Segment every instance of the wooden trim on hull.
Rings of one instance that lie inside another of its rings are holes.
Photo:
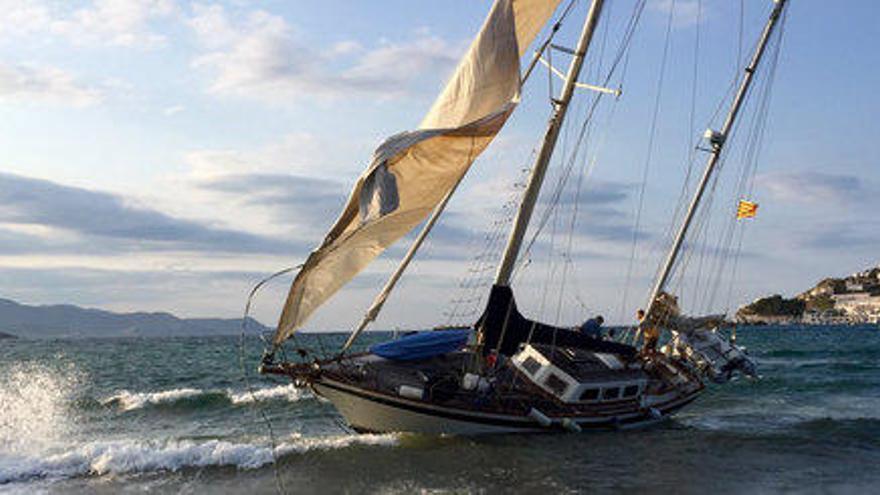
[[[503,415],[471,412],[432,405],[365,390],[322,377],[311,384],[315,393],[331,401],[354,430],[382,433],[387,432],[405,432],[431,434],[479,434],[488,433],[565,431],[560,418],[553,418],[553,423],[547,427],[541,426],[527,416]],[[696,390],[690,395],[679,397],[654,407],[660,413],[659,418],[648,409],[610,416],[568,417],[582,429],[626,429],[642,427],[659,422],[696,399],[701,390]]]

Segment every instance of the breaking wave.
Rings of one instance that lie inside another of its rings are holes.
[[[47,445],[52,445],[69,434],[72,417],[68,405],[75,397],[83,378],[81,373],[73,366],[61,366],[54,369],[34,363],[23,362],[0,368],[0,452],[35,451]]]
[[[139,409],[152,405],[169,404],[176,403],[196,397],[204,396],[205,392],[199,389],[191,388],[183,388],[157,392],[131,392],[123,390],[101,401],[102,405],[115,406],[124,411]]]
[[[232,404],[243,404],[266,400],[285,400],[294,402],[304,398],[311,397],[311,393],[304,389],[298,388],[291,384],[267,388],[254,390],[253,393],[247,391],[236,393],[231,393],[230,397]]]
[[[132,392],[125,390],[120,391],[100,401],[103,406],[116,407],[123,411],[129,411],[151,407],[201,406],[207,403],[221,403],[238,405],[252,403],[256,401],[270,401],[279,400],[293,402],[312,396],[309,392],[295,387],[291,384],[253,390],[253,393],[246,391],[220,390],[204,390],[196,388],[183,388],[152,392]]]
[[[244,443],[236,443],[218,440],[212,440],[203,442],[183,441],[170,441],[163,443],[136,441],[95,442],[81,445],[72,450],[51,455],[35,456],[0,457],[0,484],[44,478],[62,478],[78,476],[133,473],[137,472],[168,471],[215,466],[226,466],[246,470],[259,468],[273,462],[273,453],[270,447]],[[400,437],[388,434],[382,435],[363,434],[322,437],[306,437],[296,434],[276,447],[275,454],[279,457],[306,453],[310,451],[339,449],[357,446],[395,446]]]

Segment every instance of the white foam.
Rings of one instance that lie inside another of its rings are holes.
[[[61,366],[53,368],[33,363],[17,363],[11,366],[0,368],[0,452],[34,452],[53,444],[67,435],[71,425],[71,414],[68,408],[69,401],[76,395],[82,376],[73,366]]]
[[[233,466],[239,469],[254,469],[270,464],[273,460],[272,449],[266,446],[214,440],[204,442],[172,441],[163,443],[135,441],[95,442],[82,445],[73,450],[45,456],[0,456],[0,484],[18,481],[43,478],[61,478],[82,475],[98,475],[158,471],[177,471],[181,469],[214,466]],[[345,448],[355,445],[390,446],[397,444],[398,437],[394,435],[347,435],[324,437],[306,437],[296,435],[278,445],[275,451],[278,456],[304,453],[314,450],[327,450]]]
[[[33,478],[60,478],[78,475],[101,475],[111,473],[120,473],[154,471],[176,471],[182,468],[215,465],[230,465],[245,469],[260,467],[272,461],[271,449],[264,447],[213,440],[208,442],[196,443],[187,441],[171,442],[161,445],[144,442],[100,442],[85,444],[73,450],[43,457],[24,457],[0,459],[0,483]]]
[[[123,411],[129,411],[155,405],[168,404],[213,393],[225,395],[228,400],[235,404],[246,404],[264,400],[284,400],[295,402],[301,399],[313,397],[309,392],[297,388],[292,384],[256,389],[252,392],[228,390],[222,391],[207,391],[196,388],[182,388],[152,392],[133,392],[126,390],[120,391],[102,400],[102,404],[108,406],[116,405]]]
[[[400,436],[395,434],[361,434],[315,437],[306,437],[299,434],[294,434],[291,441],[287,442],[283,442],[277,446],[276,453],[280,456],[287,455],[293,453],[304,453],[313,450],[329,450],[345,448],[355,445],[378,446],[393,446],[399,443]]]
[[[184,399],[195,397],[206,393],[200,389],[190,388],[181,388],[157,392],[144,392],[136,393],[123,390],[101,401],[105,405],[118,404],[122,410],[127,411],[142,408],[149,405],[153,405],[165,403],[170,403]]]
[[[285,399],[291,402],[295,402],[303,398],[312,396],[308,391],[300,388],[296,388],[293,384],[289,384],[263,389],[256,389],[252,393],[248,391],[240,392],[235,392],[229,391],[228,394],[233,404],[239,404],[252,403],[256,401],[269,400]]]

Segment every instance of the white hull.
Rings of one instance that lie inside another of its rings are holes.
[[[312,387],[317,394],[331,401],[350,426],[357,430],[377,433],[404,432],[434,435],[474,435],[495,433],[564,431],[561,418],[555,418],[550,426],[542,426],[527,416],[488,414],[464,410],[439,407],[422,402],[384,395],[325,379],[313,383]],[[584,417],[571,419],[583,429],[627,429],[647,426],[666,419],[667,415],[692,401],[697,394],[681,397],[657,407],[654,415],[638,412],[623,414],[613,417]]]

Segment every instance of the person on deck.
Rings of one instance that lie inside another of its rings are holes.
[[[595,317],[587,320],[581,325],[579,330],[582,334],[591,338],[598,339],[602,338],[602,326],[604,322],[603,316],[599,315]]]
[[[655,352],[659,339],[659,330],[657,326],[652,324],[650,322],[641,327],[641,329],[644,341],[644,345],[642,350],[643,354],[647,354]],[[643,309],[639,309],[636,314],[639,324],[642,325],[642,323],[645,318],[645,312]]]

